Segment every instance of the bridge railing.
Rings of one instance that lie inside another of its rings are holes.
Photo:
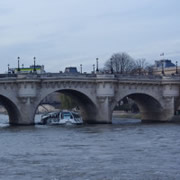
[[[0,74],[0,78],[11,77],[17,77],[17,74]]]
[[[125,75],[120,74],[116,74],[115,77],[119,79],[162,79],[162,76],[160,75],[129,75],[125,74],[127,75],[123,74]]]
[[[73,74],[67,73],[46,73],[40,74],[30,73],[32,74],[28,73],[30,74],[18,74],[17,78],[22,79],[59,79],[63,78],[61,79],[70,78],[81,78],[79,79],[86,78],[92,78],[96,77],[96,74],[83,74],[77,73]]]
[[[72,77],[77,78],[80,77],[78,78],[89,77],[96,77],[96,74],[87,74],[73,73],[46,73],[42,74],[39,74],[38,77],[43,78],[63,78]]]
[[[75,78],[79,79],[94,78],[108,78],[113,79],[132,80],[153,80],[172,80],[170,79],[177,81],[175,80],[180,80],[180,74],[176,75],[163,75],[165,76],[159,75],[137,75],[119,74],[114,74],[100,73],[94,74],[96,73],[82,73],[84,74],[78,73],[42,73],[44,74],[30,73],[26,74],[20,73],[22,74],[0,74],[0,80],[17,79],[15,78],[22,79],[52,79],[50,78],[57,79],[63,78],[61,79],[70,78],[76,79]]]
[[[5,73],[7,74],[0,74],[0,78],[16,78],[17,76],[17,74],[9,74]]]

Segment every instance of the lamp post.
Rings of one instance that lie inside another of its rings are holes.
[[[18,73],[20,70],[20,65],[19,62],[20,64],[19,60],[20,62],[20,57],[17,57],[18,61]]]
[[[32,58],[34,59],[34,72],[36,72],[35,63],[36,65],[36,57]]]
[[[176,74],[178,74],[178,62],[176,60]]]
[[[162,60],[162,73],[164,76],[164,62]]]
[[[8,74],[9,72],[9,67],[10,65],[8,63]]]
[[[82,64],[80,64],[80,72],[82,75]]]
[[[98,58],[96,58],[96,72],[100,71],[99,70],[98,65]]]
[[[95,64],[93,64],[93,73],[95,73]]]

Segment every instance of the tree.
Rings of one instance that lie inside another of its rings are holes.
[[[71,110],[72,108],[76,107],[76,103],[74,102],[72,98],[64,94],[60,94],[61,109],[67,109]]]
[[[153,75],[153,67],[155,66],[151,65],[148,65],[146,68],[147,71],[149,75]]]
[[[141,75],[150,74],[151,70],[152,72],[152,67],[148,62],[147,64],[146,59],[142,58],[143,59],[139,59],[135,60],[135,64],[132,72],[134,73],[132,74],[137,74]]]
[[[132,70],[134,66],[134,62],[133,58],[128,55],[128,54],[124,52],[122,53],[116,53],[112,55],[110,59],[106,61],[105,66],[105,70],[112,71],[115,73],[126,74],[130,73]]]
[[[147,64],[146,59],[142,58],[143,59],[139,59],[135,60],[135,65],[133,71],[133,73],[141,75],[144,74],[146,74],[146,69],[148,65],[148,62]]]

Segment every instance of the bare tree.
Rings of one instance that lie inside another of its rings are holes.
[[[134,67],[134,62],[133,58],[128,55],[128,54],[124,52],[122,53],[116,53],[112,55],[110,59],[106,61],[105,66],[105,70],[111,71],[111,72],[113,71],[114,73],[127,74],[131,72]]]
[[[146,74],[146,67],[148,66],[148,62],[147,64],[146,59],[142,58],[143,59],[139,59],[135,60],[135,65],[133,71],[133,73],[141,75],[142,74]]]
[[[150,64],[146,62],[146,59],[142,58],[143,59],[139,59],[135,60],[135,63],[134,68],[132,72],[135,74],[143,75],[148,74],[150,73],[151,69],[152,69]]]
[[[149,75],[153,75],[153,67],[155,66],[151,65],[148,65],[146,68],[147,71]]]

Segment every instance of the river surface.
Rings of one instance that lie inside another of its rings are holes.
[[[70,126],[54,126],[46,125],[24,126],[9,126],[7,123],[8,117],[4,115],[0,115],[0,180],[176,180],[180,179],[180,123],[146,124],[136,120],[126,120],[114,119],[112,125],[92,125]]]

